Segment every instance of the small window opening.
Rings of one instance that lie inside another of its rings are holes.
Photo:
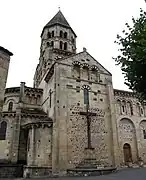
[[[54,31],[52,31],[52,37],[54,37]]]
[[[8,106],[8,111],[12,111],[13,109],[13,102],[10,102]]]
[[[141,114],[143,114],[143,109],[141,107]]]
[[[64,50],[67,50],[67,42],[65,42],[64,45]]]
[[[52,33],[48,32],[48,38],[51,38],[51,34]]]
[[[6,138],[6,137],[7,124],[4,120],[2,123],[1,121],[0,128],[0,140],[5,140]]]
[[[75,41],[73,37],[71,39],[73,44]]]
[[[64,33],[64,38],[67,38],[67,32]]]
[[[125,107],[126,106],[122,105],[122,112],[125,112]]]
[[[51,41],[51,46],[54,47],[54,41]]]
[[[143,130],[144,139],[146,139],[146,130]]]
[[[63,35],[63,32],[61,30],[60,32],[60,36],[62,39]]]
[[[88,89],[85,88],[84,91],[84,104],[89,105],[89,93]]]
[[[63,43],[64,42],[60,41],[60,49],[63,49]]]

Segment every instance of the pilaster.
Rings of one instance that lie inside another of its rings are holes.
[[[116,114],[115,107],[114,98],[114,94],[111,80],[107,80],[107,89],[109,101],[109,109],[110,113],[111,125],[112,141],[113,147],[112,145],[113,162],[114,160],[113,164],[114,163],[113,165],[115,166],[119,166],[120,162],[119,157],[118,153],[119,155],[119,150],[118,135],[117,127]]]

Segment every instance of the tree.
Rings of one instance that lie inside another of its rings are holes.
[[[118,35],[117,36],[117,40],[114,42],[117,43],[119,47],[118,52],[119,50],[119,54],[116,58],[112,58],[115,60],[116,64],[121,66],[122,73],[124,74],[125,82],[125,83],[129,88],[130,89],[137,93],[141,99],[146,100],[146,12],[141,9],[140,10],[140,15],[137,19],[133,17],[132,18],[133,26],[131,26],[127,23],[125,24],[127,28],[122,32],[122,36]]]

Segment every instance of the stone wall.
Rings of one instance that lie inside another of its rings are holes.
[[[5,164],[0,164],[0,178],[12,178],[19,177],[23,177],[23,166],[21,165]]]
[[[10,59],[10,55],[12,55],[12,53],[11,53],[7,50],[1,47],[0,48],[0,113],[1,113],[3,105],[4,95],[5,88],[7,79],[8,72]]]
[[[15,117],[10,117],[6,116],[2,118],[0,122],[5,121],[7,124],[6,135],[6,139],[4,140],[0,140],[0,148],[1,146],[0,150],[1,148],[0,153],[0,159],[12,160],[11,159],[13,155],[14,155],[12,151],[13,139],[14,123],[14,121]]]
[[[146,109],[145,105],[141,104],[137,98],[136,98],[132,92],[117,91],[118,94],[115,95],[116,118],[117,119],[118,129],[118,138],[120,150],[119,153],[120,159],[120,163],[124,165],[124,154],[123,147],[125,143],[127,143],[131,146],[132,156],[132,160],[133,162],[137,162],[139,157],[141,157],[144,162],[146,163],[146,157],[145,153],[146,145],[146,140],[144,137],[144,130],[146,130],[146,124],[145,126],[146,117],[146,113],[145,109]]]
[[[79,54],[74,57],[65,60],[65,63],[61,62],[57,65],[56,70],[56,84],[60,84],[56,88],[56,120],[55,118],[56,125],[56,129],[52,129],[55,133],[55,137],[53,137],[57,143],[56,151],[53,151],[53,156],[59,156],[56,163],[59,169],[63,171],[67,168],[73,168],[82,161],[83,161],[86,155],[85,149],[87,146],[87,124],[86,117],[79,114],[79,111],[85,111],[84,99],[83,92],[84,86],[89,87],[89,91],[90,111],[94,112],[95,111],[98,115],[95,117],[91,117],[91,138],[94,149],[94,156],[100,164],[107,166],[113,165],[113,148],[111,124],[111,117],[109,107],[109,94],[107,93],[106,78],[111,78],[109,74],[105,70],[105,69],[98,64],[97,64],[86,52],[80,55]],[[88,58],[88,63],[90,67],[95,63],[99,69],[101,79],[98,79],[98,72],[97,75],[97,81],[90,79],[93,76],[89,76],[89,80],[82,72],[80,78],[76,78],[77,71],[73,71],[73,66],[72,64],[74,60],[83,60]]]
[[[33,127],[29,130],[28,139],[27,156],[27,164],[28,166],[47,167],[49,166],[50,167],[52,163],[52,130],[50,126],[50,128],[46,127],[41,127],[31,126]]]

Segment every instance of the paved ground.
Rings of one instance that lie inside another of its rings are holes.
[[[73,177],[51,178],[44,178],[28,179],[29,180],[146,180],[146,168],[142,168],[140,169],[130,169],[122,170],[118,172],[108,175],[92,177]],[[0,179],[0,180],[4,180],[5,179]],[[11,179],[6,179],[9,180]],[[16,180],[18,180],[17,178]]]

